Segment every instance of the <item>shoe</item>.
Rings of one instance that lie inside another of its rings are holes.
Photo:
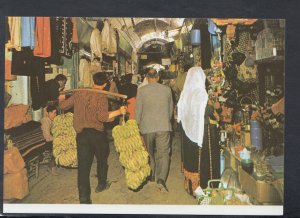
[[[158,179],[157,181],[157,185],[161,192],[165,193],[169,192],[164,181],[162,179]]]
[[[97,193],[101,192],[110,188],[111,184],[111,182],[107,181],[106,182],[103,186],[103,184],[99,184],[96,188],[95,191]]]

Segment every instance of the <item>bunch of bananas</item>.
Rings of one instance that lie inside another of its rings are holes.
[[[138,189],[142,183],[146,180],[146,178],[150,175],[151,169],[149,165],[149,155],[145,148],[144,148],[137,123],[135,120],[128,120],[124,126],[117,125],[112,131],[112,135],[114,139],[114,142],[116,149],[120,154],[119,159],[123,167],[125,167],[125,175],[127,186],[133,190]]]
[[[76,137],[76,133],[74,128],[73,127],[73,114],[71,113],[66,113],[68,114],[57,115],[53,121],[52,133],[53,135],[53,155],[55,159],[55,161],[58,165],[70,167],[77,167],[77,160]]]

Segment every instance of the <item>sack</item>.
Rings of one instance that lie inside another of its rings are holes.
[[[16,105],[12,105],[4,109],[4,129],[8,129],[19,126],[31,120],[31,118],[28,113],[29,106],[27,105],[20,104]]]
[[[4,174],[14,173],[18,172],[24,168],[25,167],[25,163],[18,149],[19,148],[13,147],[6,150],[4,152]]]
[[[5,200],[12,199],[23,199],[29,192],[28,182],[27,171],[28,170],[24,169],[16,173],[10,174],[5,174],[3,178],[3,199],[7,199]]]

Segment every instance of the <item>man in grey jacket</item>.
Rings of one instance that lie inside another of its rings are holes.
[[[169,192],[165,184],[169,170],[170,152],[170,131],[172,131],[172,127],[170,121],[173,114],[173,104],[171,90],[169,87],[158,83],[159,75],[156,69],[150,68],[147,74],[148,84],[138,89],[136,100],[135,115],[137,121],[141,132],[143,136],[150,155],[150,165],[152,172],[151,181],[155,181],[155,177],[159,189],[163,192]]]

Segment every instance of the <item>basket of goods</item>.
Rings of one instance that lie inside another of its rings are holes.
[[[197,201],[199,205],[248,205],[250,204],[249,197],[245,194],[241,193],[238,191],[232,188],[226,188],[221,180],[209,180],[207,188],[200,192],[198,192],[203,194],[196,195]],[[212,184],[217,184],[219,185],[213,187]]]
[[[117,152],[119,153],[119,160],[125,169],[126,185],[132,190],[137,190],[143,183],[150,174],[151,170],[149,163],[149,155],[145,148],[136,120],[128,120],[124,125],[118,125],[113,128],[112,134]]]
[[[224,205],[224,196],[222,193],[223,189],[224,191],[225,189],[221,180],[210,180],[209,179],[207,188],[203,190],[202,194],[201,194],[197,196],[196,194],[196,198],[197,200],[199,205]],[[216,183],[217,184],[217,188],[213,188],[216,187]]]

